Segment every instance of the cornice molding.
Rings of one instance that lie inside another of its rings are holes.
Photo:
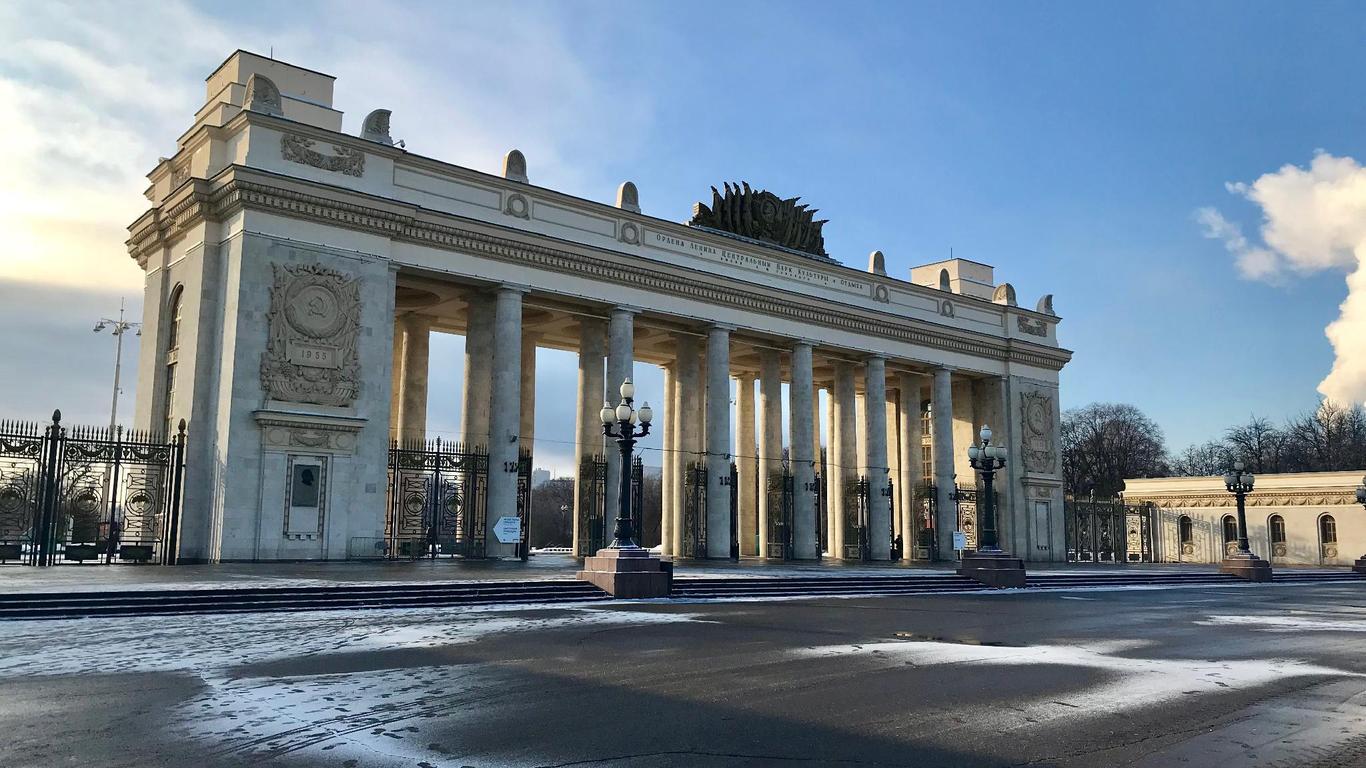
[[[238,178],[230,167],[214,180],[195,179],[130,226],[129,251],[145,270],[151,255],[175,239],[177,234],[203,218],[220,220],[244,208],[313,221],[507,262],[533,265],[543,269],[817,325],[969,355],[1024,364],[1058,371],[1072,358],[1069,351],[1006,338],[997,338],[946,327],[924,328],[925,323],[888,313],[868,314],[831,307],[812,307],[800,295],[779,289],[767,288],[793,296],[788,302],[715,281],[709,274],[671,264],[673,270],[690,273],[687,279],[663,269],[630,262],[624,255],[577,243],[574,251],[558,246],[560,242],[529,233],[516,240],[470,227],[461,218],[396,202],[387,208],[314,195],[268,183]],[[347,193],[344,197],[362,201],[358,193]]]
[[[1246,497],[1246,505],[1253,507],[1338,506],[1358,506],[1354,489],[1339,492],[1306,490],[1302,491],[1286,490],[1261,493],[1254,492]],[[1132,503],[1151,503],[1160,508],[1169,509],[1236,508],[1235,496],[1227,491],[1131,495],[1126,493],[1125,500]]]

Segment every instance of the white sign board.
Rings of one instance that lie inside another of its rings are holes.
[[[953,548],[959,551],[967,549],[966,533],[960,530],[953,531]]]
[[[521,538],[521,521],[519,517],[515,516],[505,516],[499,518],[494,527],[494,533],[499,542],[506,544],[515,544],[520,542]]]

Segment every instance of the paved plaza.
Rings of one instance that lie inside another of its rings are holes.
[[[908,766],[1115,765],[1366,766],[1366,615],[1358,583],[1338,585],[1239,586],[714,603],[620,602],[568,608],[547,606],[11,622],[0,626],[0,765],[416,766],[904,765]]]

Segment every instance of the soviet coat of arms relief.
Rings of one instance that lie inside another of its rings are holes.
[[[1050,475],[1056,475],[1058,471],[1057,460],[1055,401],[1056,394],[1035,390],[1020,393],[1021,449],[1023,468],[1028,473]]]
[[[261,382],[268,398],[273,400],[344,408],[353,404],[359,392],[359,364],[357,347],[361,303],[358,278],[315,263],[272,264],[274,276],[268,320],[268,339],[261,366]]]

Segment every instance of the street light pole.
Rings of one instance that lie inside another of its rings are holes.
[[[628,377],[620,387],[621,401],[614,409],[607,401],[600,413],[604,436],[617,440],[621,456],[621,468],[619,487],[619,509],[614,531],[614,538],[607,549],[638,549],[632,522],[631,497],[631,462],[632,452],[637,439],[646,436],[649,432],[653,412],[647,402],[638,411],[633,408],[634,385]],[[635,428],[638,420],[640,425],[639,431]]]
[[[1251,552],[1247,530],[1245,506],[1246,496],[1254,489],[1255,477],[1251,472],[1246,472],[1244,463],[1240,460],[1234,462],[1232,470],[1224,475],[1226,489],[1235,496],[1236,501],[1238,537],[1237,551],[1225,557],[1220,568],[1221,572],[1229,573],[1253,581],[1272,581],[1272,571],[1270,563]]]
[[[990,552],[1000,552],[996,519],[995,501],[993,490],[994,474],[997,469],[1003,468],[1006,462],[1006,450],[1003,446],[990,444],[992,433],[989,426],[984,425],[979,434],[981,445],[973,445],[968,450],[970,464],[982,477],[984,497],[981,501],[982,518],[979,535],[979,551]]]
[[[112,435],[117,423],[118,402],[120,393],[121,361],[123,335],[130,330],[134,330],[139,337],[141,323],[126,321],[124,300],[121,299],[118,319],[102,318],[93,329],[95,333],[100,333],[108,327],[116,340],[116,356],[114,370],[110,423],[109,428]]]
[[[980,443],[972,445],[968,450],[970,465],[981,474],[985,497],[979,500],[981,513],[977,550],[963,556],[958,573],[993,587],[1024,587],[1027,580],[1022,559],[1012,556],[1000,548],[993,486],[995,470],[1005,467],[1007,452],[1005,446],[991,444],[992,432],[989,426],[983,425],[979,433]]]

